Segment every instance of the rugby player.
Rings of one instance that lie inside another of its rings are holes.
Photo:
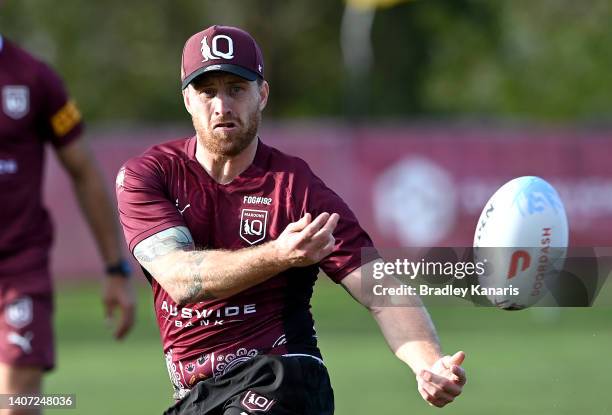
[[[162,339],[165,358],[177,402],[167,410],[166,414],[333,414],[333,394],[314,331],[309,303],[319,268],[372,312],[393,352],[416,373],[419,393],[432,405],[443,407],[461,393],[466,377],[462,368],[463,352],[443,357],[430,319],[423,307],[371,307],[361,291],[361,247],[373,247],[370,239],[346,204],[312,172],[305,162],[266,145],[256,134],[271,90],[264,77],[264,58],[255,40],[242,29],[214,25],[188,38],[182,53],[182,91],[185,107],[191,116],[196,134],[152,147],[140,156],[129,160],[118,173],[116,188],[120,217],[129,249],[141,264],[153,290],[155,311]]]
[[[49,254],[53,235],[51,219],[42,203],[42,186],[45,145],[50,144],[71,180],[82,210],[92,230],[102,257],[107,267],[103,290],[103,300],[107,317],[118,307],[120,314],[115,333],[116,338],[123,338],[133,325],[135,298],[127,264],[122,258],[119,231],[111,202],[96,164],[81,135],[83,127],[80,114],[75,104],[68,96],[62,82],[52,69],[9,40],[0,36],[0,83],[2,106],[0,112],[0,195],[2,202],[0,219],[0,394],[40,394],[43,373],[54,367],[54,345],[52,329],[53,308],[52,283],[49,268]],[[39,413],[34,410],[15,411],[7,409],[6,414]]]

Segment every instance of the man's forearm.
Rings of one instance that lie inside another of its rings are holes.
[[[187,251],[177,251],[171,252],[156,260],[150,261],[143,250],[135,251],[137,258],[170,295],[177,304],[195,303],[210,298],[226,298],[262,282],[288,268],[278,260],[273,242],[234,251],[219,250]]]
[[[107,265],[117,263],[121,257],[120,239],[116,222],[116,216],[111,204],[109,195],[106,190],[101,174],[95,166],[92,166],[73,177],[73,186],[82,211],[87,221],[95,239],[102,258]]]
[[[367,277],[374,263],[381,261],[376,260],[361,267],[345,277],[342,283],[345,288],[358,302],[368,309],[378,324],[389,346],[396,356],[410,366],[415,373],[424,368],[432,365],[440,356],[440,350],[439,343],[434,326],[427,311],[418,296],[407,296],[378,298],[372,295],[374,283],[383,285],[387,287],[399,287],[401,283],[394,276],[389,276],[382,280],[376,280]]]
[[[140,263],[166,291],[177,304],[195,303],[208,298],[227,298],[264,281],[292,267],[302,267],[316,264],[333,251],[335,240],[332,235],[339,219],[339,215],[323,212],[313,220],[311,215],[307,213],[297,221],[286,226],[277,239],[260,245],[231,251],[223,250],[196,250],[191,233],[186,226],[176,226],[160,231],[139,242],[135,247],[133,253]]]
[[[421,369],[428,368],[441,357],[439,341],[433,324],[426,309],[420,304],[420,300],[416,297],[414,305],[398,307],[374,307],[369,310],[377,322],[389,346],[396,356],[410,366],[415,373],[419,373]]]

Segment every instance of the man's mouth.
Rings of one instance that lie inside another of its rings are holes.
[[[236,127],[236,124],[233,122],[225,122],[221,123],[216,123],[213,127],[213,129],[221,128],[222,129],[231,129]]]

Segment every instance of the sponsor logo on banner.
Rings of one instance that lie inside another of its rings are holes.
[[[255,393],[251,391],[247,391],[244,397],[241,402],[242,406],[251,412],[266,412],[270,410],[275,401]]]
[[[255,244],[265,239],[266,235],[268,211],[249,209],[243,209],[241,214],[240,231],[240,237],[251,245]]]
[[[24,327],[31,323],[33,318],[33,310],[31,298],[26,296],[17,299],[7,306],[5,310],[5,317],[7,324],[15,328],[19,329]]]
[[[420,157],[409,157],[401,160],[385,170],[376,180],[373,191],[373,204],[376,223],[385,235],[395,237],[402,245],[411,246],[434,246],[448,236],[454,225],[456,214],[457,195],[452,175],[441,166],[426,158]]]
[[[4,86],[2,90],[2,107],[3,111],[7,116],[16,120],[25,116],[29,111],[29,89],[27,86],[17,85],[15,86]]]

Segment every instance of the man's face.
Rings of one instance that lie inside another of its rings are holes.
[[[240,77],[227,73],[220,72],[203,75],[197,78],[183,91],[185,105],[192,118],[199,142],[212,154],[230,157],[236,156],[248,146],[256,136],[261,119],[261,112],[266,106],[269,88],[265,80],[261,86],[255,81],[248,81]]]

